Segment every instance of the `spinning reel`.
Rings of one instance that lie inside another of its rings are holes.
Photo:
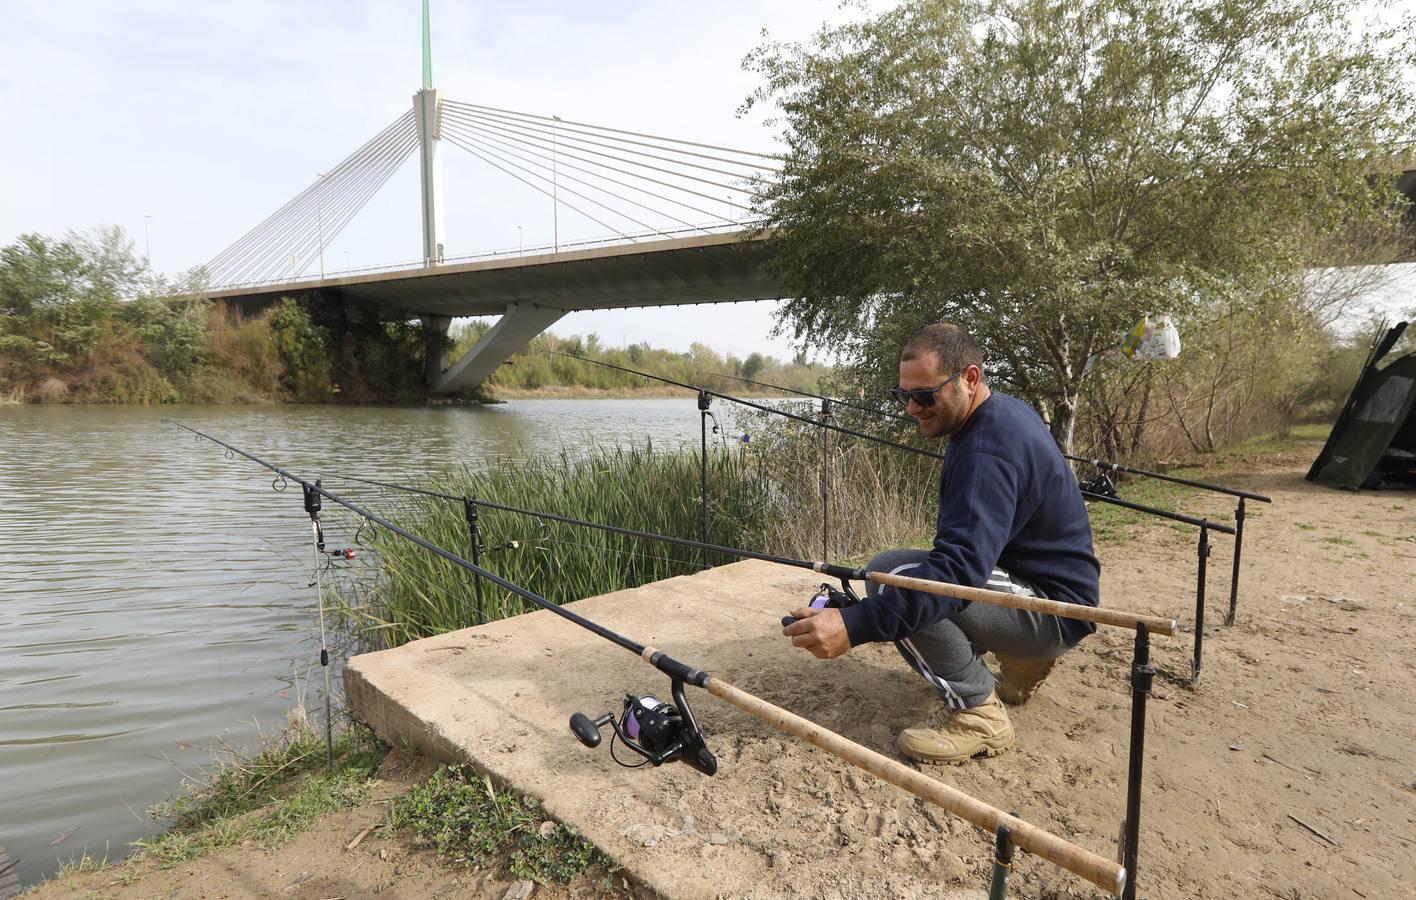
[[[1091,478],[1080,481],[1079,487],[1084,491],[1106,497],[1115,498],[1119,496],[1114,482],[1107,473],[1099,471]]]
[[[575,713],[570,719],[570,728],[583,745],[595,749],[601,742],[600,728],[608,724],[613,730],[610,748],[611,757],[622,766],[634,768],[650,763],[656,767],[671,761],[680,760],[706,775],[713,776],[717,770],[717,760],[707,746],[686,699],[682,680],[674,679],[671,684],[674,703],[663,702],[651,695],[625,694],[622,714],[617,722],[612,711],[592,720],[582,713]],[[614,742],[617,738],[646,761],[631,765],[620,760],[614,753]]]
[[[842,609],[860,603],[861,599],[855,592],[847,580],[841,579],[842,590],[837,590],[827,583],[822,583],[807,605],[811,608],[831,608]],[[787,627],[798,620],[794,617],[789,615],[783,617],[781,621],[782,626]]]

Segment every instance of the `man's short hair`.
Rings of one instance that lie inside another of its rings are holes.
[[[928,353],[936,354],[939,370],[943,373],[952,374],[973,365],[983,368],[983,356],[980,346],[968,332],[959,326],[945,322],[936,322],[921,329],[908,340],[901,353],[901,361],[921,358]]]

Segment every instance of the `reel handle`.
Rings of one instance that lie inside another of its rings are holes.
[[[587,747],[592,748],[599,746],[601,739],[600,728],[613,721],[613,713],[607,713],[594,720],[582,713],[576,713],[571,716],[569,724],[572,731],[580,742]]]

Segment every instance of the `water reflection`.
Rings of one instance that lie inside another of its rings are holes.
[[[499,459],[656,441],[656,445],[698,444],[698,413],[691,400],[543,400],[483,408],[239,407],[0,407],[0,791],[6,815],[0,818],[0,842],[19,863],[21,882],[32,884],[78,854],[124,856],[128,843],[154,830],[142,811],[176,792],[181,770],[207,763],[217,743],[251,746],[261,728],[271,732],[319,681],[316,603],[311,589],[308,527],[299,490],[272,491],[270,473],[159,421],[174,418],[301,474],[356,473],[390,481],[457,467],[479,468]]]

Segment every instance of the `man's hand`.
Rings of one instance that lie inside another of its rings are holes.
[[[783,635],[791,638],[793,646],[804,648],[820,659],[832,659],[845,655],[852,647],[839,609],[830,608],[808,608],[793,609],[790,614],[799,620],[783,628]]]

